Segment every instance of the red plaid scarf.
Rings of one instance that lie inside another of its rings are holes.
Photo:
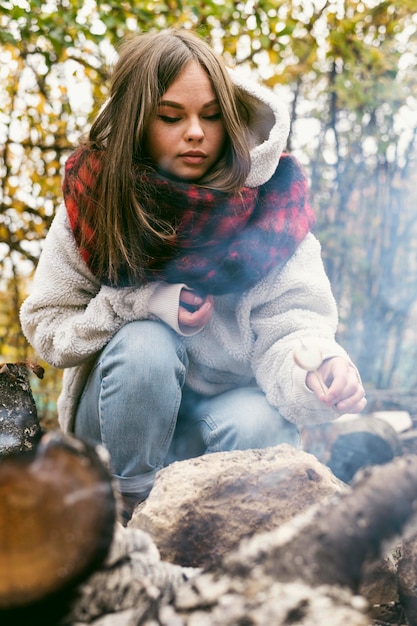
[[[196,185],[171,180],[157,174],[140,175],[140,183],[146,182],[146,208],[152,214],[158,214],[176,227],[176,242],[161,249],[147,250],[152,260],[145,269],[149,280],[159,279],[172,283],[184,282],[190,287],[210,294],[222,294],[249,288],[266,275],[270,270],[288,259],[309,231],[314,221],[314,214],[308,202],[306,177],[301,167],[293,157],[284,154],[273,177],[265,184],[256,188],[244,187],[239,194],[228,194]],[[98,155],[81,149],[72,154],[67,161],[63,186],[64,197],[71,226],[82,257],[94,274],[94,231],[92,227],[93,211],[79,213],[80,202],[87,202],[100,167]],[[133,284],[122,269],[117,286]],[[89,247],[81,247],[82,231],[88,235]],[[105,277],[99,277],[102,282],[109,284]]]

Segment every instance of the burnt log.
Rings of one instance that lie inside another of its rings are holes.
[[[107,467],[107,462],[100,451],[74,438],[58,432],[51,432],[42,436],[39,443],[29,451],[14,451],[0,457],[0,622],[12,624],[29,617],[28,624],[57,624],[56,612],[64,610],[65,601],[80,582],[100,567],[107,554],[113,538],[116,515],[116,504],[111,474]]]
[[[30,361],[0,364],[0,455],[15,451],[22,451],[31,450],[41,437],[41,429],[38,419],[36,405],[32,394],[28,372],[32,370],[39,378],[43,377],[44,371],[42,367]]]
[[[393,458],[402,454],[402,447],[401,442],[397,434],[390,424],[380,419],[370,416],[358,417],[346,421],[342,420],[304,427],[302,433],[303,449],[312,454],[321,462],[328,466],[332,470],[333,474],[346,483],[350,483],[358,470],[366,466],[385,464],[393,460]]]
[[[266,535],[259,535],[248,541],[243,541],[238,552],[225,559],[223,566],[228,573],[242,576],[260,565],[267,574],[280,581],[290,581],[300,579],[313,586],[328,584],[349,588],[356,593],[359,587],[365,562],[379,559],[390,545],[402,537],[414,534],[417,527],[417,456],[411,455],[394,459],[391,463],[362,470],[352,485],[352,489],[344,494],[336,494],[317,507],[313,507],[290,523]]]

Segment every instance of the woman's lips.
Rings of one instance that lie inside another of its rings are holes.
[[[207,158],[205,154],[203,153],[198,152],[192,153],[194,152],[189,152],[187,153],[181,154],[180,157],[183,161],[189,164],[199,164],[203,162]]]

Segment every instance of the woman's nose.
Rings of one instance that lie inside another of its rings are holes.
[[[197,140],[201,140],[204,136],[204,132],[200,120],[197,118],[191,118],[188,124],[185,132],[187,141]]]

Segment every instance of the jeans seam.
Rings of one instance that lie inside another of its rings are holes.
[[[209,413],[205,413],[200,415],[198,421],[203,422],[206,424],[210,431],[211,438],[214,440],[210,446],[206,445],[206,452],[210,447],[210,451],[217,452],[221,451],[220,439],[218,435],[218,425],[212,418]],[[204,442],[206,444],[209,442]],[[216,445],[211,445],[214,443]]]
[[[174,410],[171,417],[170,427],[162,444],[159,457],[157,457],[157,464],[158,468],[163,468],[163,463],[169,449],[169,445],[166,445],[167,441],[171,442],[176,427],[178,416],[179,408],[181,403],[182,395],[182,387],[183,383],[180,385],[180,378],[184,381],[185,377],[186,368],[184,364],[181,359],[182,369],[181,376],[177,378],[178,382],[178,386],[176,402],[174,406]],[[162,454],[163,450],[165,450],[165,454]]]

